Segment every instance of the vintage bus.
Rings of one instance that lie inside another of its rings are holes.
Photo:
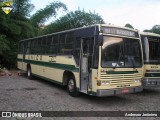
[[[26,71],[29,79],[32,79],[32,76],[36,76],[41,78],[47,80],[54,82],[67,87],[68,91],[71,96],[78,96],[80,92],[91,95],[96,96],[109,96],[124,93],[133,93],[142,91],[141,81],[143,76],[143,64],[142,49],[139,32],[136,30],[123,27],[119,27],[110,25],[100,24],[95,25],[73,29],[46,35],[28,39],[20,41],[19,45],[18,62],[18,68],[21,70]]]
[[[152,33],[144,32],[142,33],[141,34],[142,46],[143,50],[144,62],[144,78],[142,82],[143,86],[147,88],[148,87],[156,86],[160,86],[160,35]]]

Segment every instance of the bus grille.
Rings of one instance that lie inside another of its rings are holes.
[[[123,85],[121,84],[125,85],[129,85],[134,83],[133,79],[134,80],[137,79],[141,79],[142,77],[142,72],[131,74],[108,74],[105,72],[101,72],[100,76],[100,80],[110,81],[110,85],[113,86]]]

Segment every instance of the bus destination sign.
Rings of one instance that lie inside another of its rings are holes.
[[[136,32],[128,30],[127,30],[120,28],[102,28],[103,32],[103,33],[110,34],[119,35],[133,37],[138,37],[136,33]]]

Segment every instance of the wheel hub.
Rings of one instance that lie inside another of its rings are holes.
[[[74,83],[73,79],[70,79],[68,85],[69,91],[72,92],[74,91]]]

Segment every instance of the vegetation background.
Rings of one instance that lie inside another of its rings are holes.
[[[75,11],[67,11],[67,7],[64,3],[56,1],[48,5],[43,9],[36,11],[36,13],[31,16],[31,14],[30,14],[34,8],[34,5],[30,3],[30,0],[15,0],[13,6],[14,9],[7,15],[1,10],[0,11],[0,68],[7,67],[5,68],[11,69],[16,68],[16,63],[18,48],[18,43],[20,40],[38,36],[51,33],[69,29],[100,23],[105,23],[102,17],[100,16],[96,13],[91,11],[87,12],[85,10],[81,10],[79,9]],[[63,10],[65,14],[48,25],[46,27],[45,22],[50,19],[48,18],[55,17],[56,17],[59,10]],[[145,30],[143,31],[150,32],[160,34],[160,25],[156,25],[151,29]],[[129,24],[124,25],[129,28],[133,28],[133,26]]]

